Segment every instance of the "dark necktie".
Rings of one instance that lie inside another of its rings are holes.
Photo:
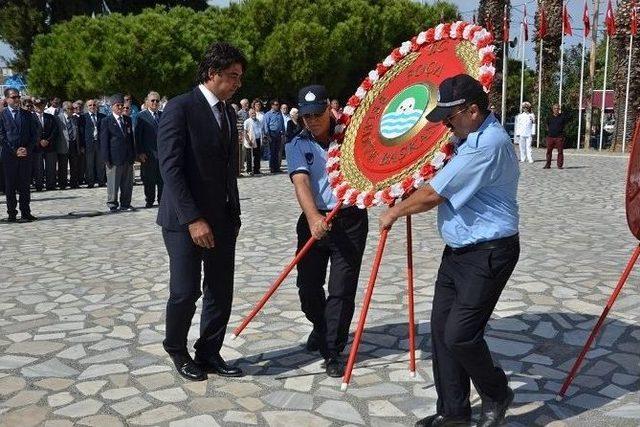
[[[158,114],[157,112],[153,112],[153,117],[156,123],[156,125],[159,121]]]
[[[118,122],[120,126],[122,132],[124,133],[125,131],[124,126],[124,122],[122,117],[121,115],[118,119]]]
[[[67,120],[66,126],[67,128],[69,140],[75,140],[75,136],[73,132],[73,125],[70,117],[68,117]]]
[[[224,142],[227,145],[230,141],[229,127],[228,125],[226,113],[224,106],[224,102],[220,101],[216,104],[216,107],[220,113],[220,125]]]

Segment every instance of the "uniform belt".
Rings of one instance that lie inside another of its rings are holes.
[[[350,207],[342,208],[337,212],[335,216],[338,217],[336,216],[350,215],[358,213],[361,209],[355,206],[348,206]],[[320,210],[318,211],[324,215],[326,215],[332,211],[333,210]]]
[[[454,248],[447,246],[454,254],[461,254],[472,251],[483,250],[488,250],[506,247],[511,246],[519,242],[519,234],[515,234],[515,235],[503,238],[477,243],[458,248]]]

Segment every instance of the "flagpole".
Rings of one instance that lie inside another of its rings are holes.
[[[631,31],[630,39],[630,43],[628,61],[627,79],[626,86],[625,104],[624,115],[623,127],[622,140],[622,153],[624,153],[626,148],[626,138],[628,119],[629,96],[630,86],[630,80],[632,57],[633,49],[634,35]]]
[[[599,151],[602,151],[603,139],[604,128],[605,108],[606,91],[607,83],[608,62],[609,56],[609,43],[610,37],[607,32],[605,55],[605,62],[604,73],[603,86],[601,107],[600,130]]]
[[[502,88],[501,119],[501,123],[503,126],[505,125],[506,117],[507,77],[508,63],[508,56],[507,52],[508,46],[509,34],[504,34],[505,24],[503,21],[503,58],[502,81]],[[506,20],[507,7],[505,4],[504,11],[503,20]]]
[[[525,24],[521,23],[521,66],[520,89],[520,102],[518,110],[519,112],[524,100],[523,98],[524,92],[524,60],[525,62],[524,55],[525,57],[524,52],[525,48],[524,43],[524,25]]]
[[[582,52],[581,61],[580,88],[578,112],[579,112],[578,122],[577,143],[577,149],[580,149],[581,134],[582,122],[582,114],[583,96],[584,74],[584,67],[586,47],[586,35],[583,34]]]
[[[561,39],[560,54],[561,52],[560,61],[560,69],[559,92],[559,99],[558,104],[561,110],[563,109],[562,106],[562,102],[563,80],[563,67],[564,59],[563,61],[564,53],[564,40],[565,36],[564,31],[564,19],[563,17],[562,32]]]
[[[538,79],[538,95],[537,118],[537,126],[536,137],[537,139],[536,144],[536,148],[540,148],[540,138],[541,106],[541,102],[542,86],[541,88],[542,80],[542,68],[543,46],[543,38],[540,38],[539,64],[538,73],[539,78]]]

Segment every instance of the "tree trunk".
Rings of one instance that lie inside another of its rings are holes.
[[[630,32],[631,0],[619,0],[616,15],[617,32],[611,41],[615,51],[615,58],[613,78],[613,87],[615,92],[614,115],[616,123],[613,142],[610,151],[621,151],[623,143],[631,140],[637,110],[640,106],[640,63],[638,59],[640,54],[638,35],[634,37],[633,51],[630,57]],[[623,134],[624,130],[626,90],[629,62],[631,58],[631,67],[629,91],[629,100],[626,135]],[[631,149],[628,143],[624,149]]]

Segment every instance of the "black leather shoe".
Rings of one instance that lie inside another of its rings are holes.
[[[7,219],[5,220],[8,222],[17,222],[18,220],[17,221],[17,216],[15,215],[9,215]]]
[[[514,398],[514,393],[511,388],[507,387],[507,395],[505,399],[501,401],[494,401],[484,398],[482,400],[481,416],[477,426],[480,427],[492,427],[499,426],[505,418],[506,412],[509,406],[512,402]]]
[[[207,374],[203,371],[199,365],[195,363],[191,357],[187,355],[179,355],[175,356],[171,356],[175,366],[179,374],[186,379],[192,381],[203,381],[207,379]]]
[[[199,365],[201,369],[207,373],[214,373],[220,376],[227,377],[240,377],[244,375],[243,371],[239,368],[228,365],[220,355],[213,356],[206,360],[204,360],[196,355],[195,362]]]
[[[325,372],[329,377],[338,378],[342,377],[344,373],[344,365],[340,359],[336,358],[330,358],[325,361]]]
[[[314,352],[319,350],[319,344],[318,339],[319,341],[318,335],[314,332],[316,331],[312,331],[309,335],[305,347],[307,351]]]
[[[415,427],[438,427],[461,426],[468,426],[470,422],[470,418],[461,416],[449,416],[436,414],[424,418],[416,422]]]
[[[29,213],[30,214],[22,214],[21,216],[21,220],[29,222],[36,221],[38,218]]]

